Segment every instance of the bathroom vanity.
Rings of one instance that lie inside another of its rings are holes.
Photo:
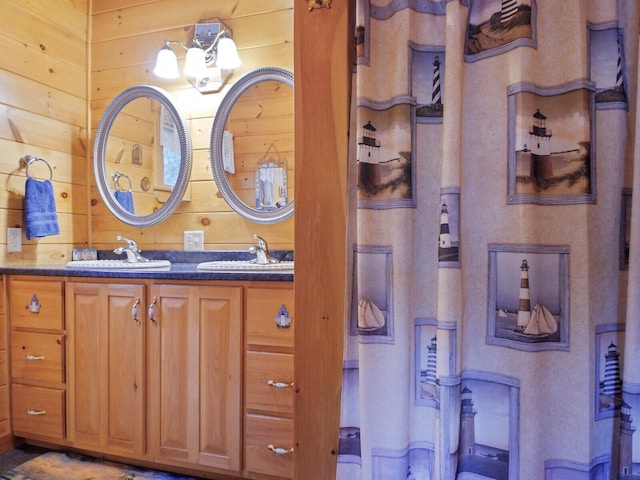
[[[294,313],[293,276],[289,274],[198,272],[193,265],[175,264],[170,269],[155,271],[97,271],[50,267],[4,269],[10,359],[11,427],[14,435],[32,442],[63,447],[209,478],[293,478],[294,466]]]

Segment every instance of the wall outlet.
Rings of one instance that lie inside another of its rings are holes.
[[[7,228],[7,252],[21,252],[22,248],[22,228]]]
[[[204,235],[203,231],[184,231],[184,251],[200,251],[204,250]]]

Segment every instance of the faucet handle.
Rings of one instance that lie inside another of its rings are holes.
[[[128,244],[128,248],[134,252],[140,252],[140,250],[136,242],[132,239],[118,235],[116,238],[119,241],[124,241]]]
[[[259,247],[264,250],[267,251],[268,251],[268,246],[266,240],[256,234],[254,234],[253,237],[257,242]]]

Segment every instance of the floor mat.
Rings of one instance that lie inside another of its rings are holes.
[[[196,480],[195,477],[189,477],[151,470],[103,460],[78,454],[65,452],[48,452],[14,468],[8,472],[0,474],[0,480]]]

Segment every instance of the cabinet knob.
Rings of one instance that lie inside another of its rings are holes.
[[[284,388],[293,387],[295,383],[291,382],[291,383],[280,382],[272,380],[267,380],[267,384],[275,388]]]
[[[279,455],[286,455],[292,453],[293,453],[294,449],[293,448],[289,449],[274,447],[275,446],[271,444],[267,446],[268,449]]]

